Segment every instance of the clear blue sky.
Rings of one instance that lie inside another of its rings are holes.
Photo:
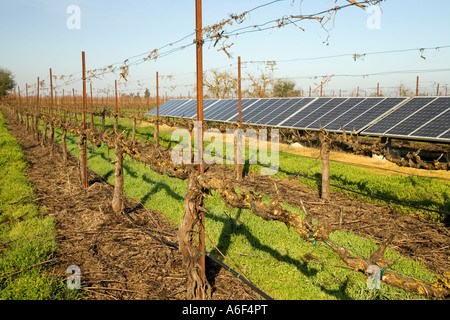
[[[354,61],[351,56],[312,60],[307,58],[427,47],[450,46],[450,2],[446,0],[389,0],[382,2],[381,29],[369,30],[366,22],[371,15],[355,6],[338,12],[336,18],[328,24],[329,32],[328,43],[324,43],[328,35],[316,21],[304,21],[299,24],[305,31],[293,25],[267,31],[244,34],[229,39],[227,43],[235,43],[229,50],[233,60],[207,43],[204,48],[204,66],[206,70],[216,68],[234,70],[238,54],[244,61],[277,60],[275,76],[281,78],[291,78],[296,81],[298,87],[305,90],[322,80],[310,77],[337,74],[326,86],[326,90],[352,89],[359,85],[363,89],[375,88],[378,81],[385,91],[402,83],[412,89],[415,85],[416,76],[420,75],[421,86],[432,88],[438,81],[443,87],[450,82],[450,72],[402,73],[351,77],[342,75],[356,75],[409,70],[450,69],[450,48],[424,51],[422,59],[419,50],[409,52],[371,55]],[[0,25],[3,32],[0,48],[0,66],[12,71],[19,86],[24,89],[26,83],[35,83],[37,76],[47,80],[51,67],[54,75],[71,74],[81,78],[81,51],[86,51],[87,69],[100,68],[161,47],[195,31],[195,0],[140,0],[15,0],[0,2]],[[120,87],[123,92],[142,92],[147,87],[155,94],[155,71],[162,75],[173,75],[173,80],[161,79],[162,93],[176,85],[175,94],[192,92],[195,81],[195,47],[191,46],[165,57],[130,68],[130,77],[126,86],[122,83]],[[300,14],[300,1],[303,15],[312,14],[335,6],[335,0],[288,0],[278,2],[251,12],[244,24],[226,27],[230,31],[243,26],[250,26],[287,16]],[[271,0],[203,0],[203,26],[219,22],[231,13],[241,13]],[[81,11],[80,30],[69,30],[65,24],[70,15],[65,12],[69,5],[78,5]],[[112,87],[115,76],[109,75],[100,80],[93,80],[94,89]],[[259,64],[245,64],[243,74],[258,72]],[[82,81],[77,81],[65,89],[80,89]],[[194,36],[187,38],[177,45],[190,45]],[[63,87],[63,81],[57,81],[58,89]],[[346,0],[337,0],[338,5],[346,4]],[[288,62],[280,61],[300,59]]]

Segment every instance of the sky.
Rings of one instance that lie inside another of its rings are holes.
[[[91,79],[95,94],[114,88],[114,80],[119,79],[119,91],[126,93],[138,92],[142,95],[146,87],[154,96],[156,84],[156,71],[160,76],[160,93],[173,96],[193,94],[195,89],[196,54],[193,43],[195,27],[195,0],[16,0],[0,2],[0,27],[3,32],[0,44],[0,66],[13,72],[17,84],[23,89],[26,83],[35,84],[38,76],[48,83],[50,67],[57,77],[56,88],[81,92],[81,51],[86,52],[86,69],[91,70],[122,62],[126,59],[140,63],[130,67],[126,83],[115,74],[107,74],[100,79]],[[324,91],[339,90],[350,92],[359,86],[361,91],[374,92],[379,81],[383,93],[395,95],[400,84],[414,91],[417,76],[420,76],[420,89],[432,92],[438,83],[442,89],[450,82],[450,2],[446,0],[386,0],[381,3],[381,12],[364,10],[354,6],[340,10],[324,29],[316,20],[306,20],[279,28],[233,35],[225,42],[232,45],[228,50],[232,58],[207,41],[203,50],[203,65],[207,76],[212,69],[237,73],[237,57],[241,56],[243,77],[261,73],[268,64],[254,61],[276,61],[273,71],[275,77],[295,81],[298,89],[316,88],[323,79],[333,75],[324,87]],[[258,0],[203,0],[203,27],[214,24],[228,17],[229,13],[240,13],[267,4],[250,12],[242,24],[227,25],[225,29],[228,33],[246,26],[248,30],[256,31],[255,26],[284,17],[314,14],[338,5],[343,6],[349,2],[342,0]],[[157,47],[160,58],[143,62],[143,58]],[[73,4],[79,8],[79,20],[74,20],[74,11],[67,11]],[[67,84],[58,77],[72,75],[74,80]],[[79,21],[79,28],[69,28],[68,23]],[[164,56],[168,51],[181,46],[187,47]],[[355,60],[352,54],[367,54]],[[423,51],[418,48],[430,48]]]

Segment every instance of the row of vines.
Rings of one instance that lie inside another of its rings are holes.
[[[184,215],[178,231],[179,249],[183,257],[183,261],[187,275],[188,299],[210,299],[210,287],[205,276],[205,271],[198,262],[202,254],[198,246],[200,226],[203,222],[201,213],[205,211],[203,198],[211,190],[216,190],[228,207],[250,209],[251,213],[265,220],[282,222],[297,233],[301,239],[313,242],[321,241],[332,249],[349,268],[371,277],[377,277],[386,284],[429,297],[444,298],[450,296],[450,274],[437,278],[436,282],[430,283],[417,279],[403,276],[391,267],[393,262],[384,258],[384,253],[394,237],[388,237],[369,258],[354,256],[343,246],[337,246],[329,240],[329,233],[335,230],[333,226],[320,222],[312,224],[314,217],[306,212],[303,219],[297,214],[287,210],[279,203],[280,199],[272,199],[269,204],[264,203],[261,195],[241,187],[237,188],[239,179],[247,179],[241,175],[242,166],[235,166],[236,175],[224,177],[210,169],[199,175],[197,165],[176,164],[172,161],[170,149],[160,146],[158,140],[145,142],[136,139],[136,121],[141,120],[156,124],[165,123],[174,126],[186,126],[193,131],[193,126],[186,120],[170,121],[166,119],[156,119],[135,113],[127,116],[133,118],[132,138],[119,131],[118,120],[121,115],[118,110],[113,112],[102,111],[95,114],[102,117],[102,129],[94,127],[94,113],[90,111],[91,119],[90,124],[86,123],[87,115],[81,116],[60,105],[56,110],[40,106],[38,96],[35,104],[23,104],[14,97],[10,96],[2,100],[3,110],[34,135],[37,142],[49,147],[50,154],[55,155],[55,128],[60,128],[62,132],[60,144],[63,161],[67,163],[68,151],[66,145],[66,137],[68,132],[78,135],[78,144],[80,152],[80,177],[83,184],[87,185],[87,175],[83,172],[86,146],[86,142],[90,141],[93,147],[105,146],[114,150],[115,178],[113,198],[111,204],[114,211],[119,217],[123,214],[124,204],[124,181],[123,158],[127,156],[150,167],[154,172],[187,181],[188,189],[185,199]],[[324,131],[313,135],[298,136],[297,140],[315,141],[321,145],[322,175],[322,184],[321,197],[325,200],[329,199],[329,154],[331,145],[336,144],[351,145],[362,152],[366,146],[358,143],[357,137],[351,134],[335,137]],[[114,131],[106,130],[105,125],[105,116],[114,117]],[[378,141],[369,149],[383,154],[383,144]],[[285,135],[285,139],[292,139],[291,135]],[[43,129],[38,129],[41,124]]]

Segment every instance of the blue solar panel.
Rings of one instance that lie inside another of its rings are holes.
[[[286,104],[279,108],[275,110],[260,121],[266,124],[272,126],[278,126],[282,122],[288,118],[293,114],[305,106],[309,103],[315,99],[313,98],[293,98]]]
[[[225,100],[220,100],[211,107],[204,111],[204,119],[209,120],[217,120],[219,115],[225,111],[234,101],[233,99],[227,99]]]
[[[356,133],[360,133],[363,129],[370,125],[376,120],[380,118],[393,109],[401,103],[407,100],[405,98],[386,98],[380,102],[364,112],[363,113],[344,125],[344,129],[347,131],[352,131],[354,128]]]
[[[313,122],[306,127],[309,129],[318,129],[322,128],[327,129],[326,125],[334,120],[357,105],[365,100],[364,98],[350,98],[338,105],[320,117],[318,117],[316,121]]]
[[[346,127],[346,124],[354,120],[373,107],[377,104],[384,100],[384,98],[368,98],[363,101],[357,104],[352,108],[338,116],[336,118],[326,125],[326,129],[330,131],[340,131],[341,126]]]
[[[264,125],[264,121],[261,120],[266,117],[267,117],[267,115],[280,108],[282,108],[286,105],[292,100],[288,98],[289,99],[283,98],[285,99],[270,99],[272,103],[269,103],[265,104],[264,108],[260,107],[260,112],[256,113],[251,117],[247,116],[246,120],[246,123],[255,124],[260,124]]]
[[[227,110],[217,116],[218,121],[231,122],[235,122],[237,121],[239,112],[238,111],[238,100],[234,99],[232,105],[227,106]],[[245,112],[243,111],[253,107],[254,104],[260,100],[261,99],[242,99],[241,104],[242,115]]]
[[[267,110],[271,107],[270,106],[279,101],[281,99],[273,99],[263,98],[265,99],[261,99],[256,103],[252,104],[250,107],[245,109],[242,113],[243,117],[243,121],[246,123],[252,123],[252,119],[266,110]]]
[[[348,98],[332,98],[332,99],[321,105],[311,112],[305,117],[292,126],[293,128],[304,129],[308,127],[308,125],[309,125],[328,112],[333,109],[340,104],[344,102]]]
[[[327,130],[339,132],[342,125],[348,132],[355,128],[356,133],[371,135],[412,138],[419,140],[450,141],[450,97],[417,97],[407,100],[407,98],[299,98],[286,98],[242,99],[242,113],[243,123],[296,129],[317,130],[321,127]],[[236,122],[238,117],[238,99],[203,99],[204,120],[227,122]],[[189,99],[177,99],[168,101],[160,105],[160,116],[177,117],[196,119],[197,115],[197,101]],[[146,113],[151,116],[156,114],[156,108]]]
[[[437,138],[442,139],[450,140],[450,130],[447,131],[447,132]]]
[[[299,110],[280,123],[279,126],[291,128],[295,127],[298,122],[307,116],[322,105],[331,100],[331,98],[321,98],[319,99],[315,98],[315,100],[308,105],[306,107]]]
[[[450,108],[450,97],[445,99],[437,99],[426,105],[424,107],[408,117],[402,120],[396,125],[391,129],[386,132],[387,135],[408,135],[417,129],[421,127],[434,118],[438,116],[446,111]]]
[[[197,117],[197,102],[195,99],[195,107],[193,108],[190,106],[186,111],[184,114],[184,117],[187,118],[196,119]],[[203,108],[204,112],[208,110],[207,109],[218,101],[217,99],[204,99],[203,102]]]
[[[159,111],[160,115],[164,115],[168,112],[166,111],[171,109],[173,105],[178,103],[183,100],[170,100],[163,103],[159,106]],[[157,111],[157,109],[156,107],[145,114],[149,115],[156,115]]]
[[[450,110],[447,110],[444,114],[440,115],[414,131],[409,136],[419,137],[438,138],[443,135],[445,139],[445,134],[450,128]]]
[[[416,112],[435,99],[436,98],[414,98],[409,101],[384,117],[373,125],[368,128],[364,130],[364,133],[370,134],[383,135],[389,130],[395,126],[400,122],[411,115]]]

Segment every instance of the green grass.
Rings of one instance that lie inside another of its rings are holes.
[[[295,232],[288,230],[283,223],[265,221],[252,214],[249,210],[239,209],[228,210],[214,190],[205,200],[205,205],[208,212],[206,216],[206,232],[212,241],[223,254],[248,276],[250,280],[276,299],[414,299],[422,297],[382,284],[381,290],[371,290],[367,288],[365,275],[331,265],[344,265],[339,257],[323,243],[318,243],[316,247],[312,243],[300,239]],[[124,187],[126,195],[139,200],[148,208],[161,212],[178,227],[184,214],[184,199],[187,189],[187,182],[156,173],[127,157],[124,161],[125,181]],[[337,244],[346,246],[354,252],[367,257],[376,247],[375,241],[346,232],[336,231],[331,234],[331,240]],[[114,165],[108,161],[107,148],[97,148],[93,154],[89,145],[88,164],[90,168],[103,176],[109,183],[114,184]],[[425,270],[422,263],[401,258],[393,267],[404,274],[431,281],[435,279],[434,275]],[[69,133],[67,143],[70,152],[78,157],[77,137]],[[139,128],[139,134],[151,136],[153,128]],[[216,249],[207,240],[207,250],[220,257]],[[397,252],[389,249],[385,252],[387,257],[400,257]],[[306,263],[305,258],[310,254],[321,263],[315,262]],[[288,209],[298,214],[303,214],[300,209],[283,204]],[[161,132],[163,143],[168,143],[170,138],[168,134]],[[121,125],[129,125],[131,121],[121,119]],[[56,131],[56,139],[60,142],[60,130]],[[282,162],[283,166],[295,165]],[[114,156],[111,149],[110,158]],[[265,201],[270,200],[264,196]],[[256,170],[256,166],[250,170]]]
[[[45,266],[29,267],[50,259],[57,248],[55,237],[54,222],[50,217],[41,215],[40,210],[32,201],[35,197],[30,180],[26,177],[27,160],[18,141],[9,132],[0,112],[0,240],[0,300],[9,299],[13,300],[64,299],[71,299],[76,297],[77,293],[68,291],[61,279],[52,278],[45,273]]]

